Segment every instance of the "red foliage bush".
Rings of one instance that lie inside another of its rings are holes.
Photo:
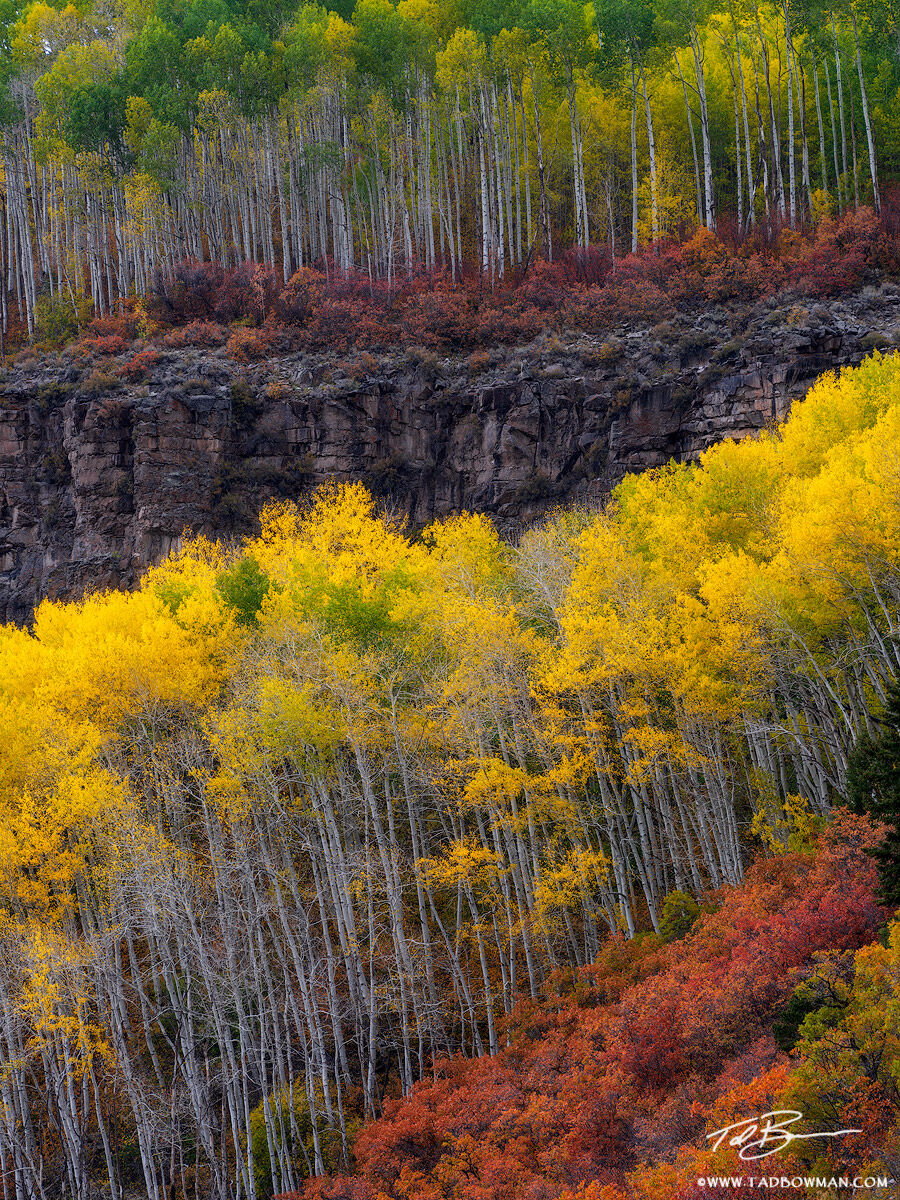
[[[260,326],[271,310],[277,291],[275,271],[256,263],[248,262],[225,274],[216,291],[213,306],[214,313],[222,322],[231,322],[238,319],[250,319]]]
[[[556,262],[533,261],[523,273],[513,272],[493,290],[481,275],[454,280],[440,272],[392,282],[373,280],[360,271],[346,277],[310,267],[301,268],[281,289],[273,270],[251,262],[226,272],[217,264],[188,261],[154,278],[148,310],[156,321],[185,329],[166,335],[166,345],[217,345],[225,339],[215,322],[249,321],[258,326],[280,324],[294,344],[310,349],[365,349],[400,343],[463,350],[481,345],[530,340],[538,332],[560,322],[599,334],[620,324],[645,325],[666,318],[677,308],[759,299],[787,285],[810,296],[837,295],[859,286],[878,271],[900,271],[900,212],[888,207],[880,219],[869,209],[822,221],[814,233],[760,227],[744,242],[728,241],[703,228],[681,244],[667,243],[613,260],[605,246],[565,252]],[[130,339],[135,329],[95,324],[94,339],[120,334]],[[233,348],[242,355],[254,354],[252,340],[241,335]]]
[[[515,290],[523,304],[533,307],[542,311],[555,311],[567,300],[572,288],[572,281],[568,276],[565,264],[560,262],[552,264],[544,261],[539,261],[533,264]]]
[[[873,258],[879,233],[879,221],[872,209],[865,208],[844,215],[840,220],[824,219],[819,224],[812,244],[798,247],[793,256],[796,260],[790,273],[791,282],[804,294],[823,297],[843,294],[857,288],[869,278],[875,265]]]
[[[200,319],[209,319],[215,315],[217,298],[226,274],[219,264],[184,260],[169,272],[157,271],[152,281],[148,299],[148,310],[154,319],[162,323],[174,325]]]
[[[392,344],[401,340],[396,313],[392,313],[395,291],[384,281],[370,281],[367,276],[357,273],[347,277],[326,278],[324,274],[311,268],[303,268],[293,275],[274,303],[273,312],[277,319],[301,331],[299,342],[308,349],[331,348],[345,351],[354,346],[366,348]]]
[[[465,344],[471,332],[473,317],[469,294],[464,290],[441,287],[431,291],[419,291],[408,297],[399,306],[399,324],[403,334],[410,342],[434,347]]]
[[[586,286],[601,285],[605,282],[613,268],[613,258],[609,248],[605,245],[592,245],[585,248],[574,247],[564,253],[559,261],[566,273],[566,280],[577,282]]]
[[[104,356],[113,356],[121,354],[126,348],[128,342],[122,334],[115,333],[109,335],[83,339],[81,343],[85,350],[91,353]]]
[[[471,340],[479,345],[508,344],[533,340],[541,331],[549,328],[556,324],[556,319],[532,306],[518,309],[512,306],[505,307],[484,307],[480,309],[472,329]]]
[[[83,336],[88,339],[97,339],[109,337],[120,337],[127,341],[135,339],[137,322],[135,318],[130,312],[93,318]]]
[[[311,348],[331,348],[344,351],[355,345],[367,346],[381,340],[381,330],[367,306],[361,306],[353,298],[326,293],[312,311],[305,322],[303,344]],[[395,337],[388,337],[387,341],[397,341]]]
[[[129,381],[134,382],[138,381],[144,377],[152,366],[159,360],[160,356],[158,352],[152,349],[146,349],[136,354],[119,369],[118,374]]]
[[[647,280],[612,280],[603,287],[591,287],[571,295],[565,306],[564,315],[566,323],[591,333],[601,333],[618,324],[631,321],[643,323],[659,321],[672,313],[673,307],[667,296],[653,283]]]

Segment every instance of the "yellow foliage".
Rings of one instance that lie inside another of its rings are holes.
[[[599,883],[605,883],[609,877],[609,862],[607,856],[601,851],[581,846],[574,846],[562,862],[544,867],[539,875],[535,888],[535,901],[540,915],[556,909],[569,908],[580,903],[585,893],[589,893]]]
[[[781,802],[772,780],[758,777],[758,802],[751,824],[751,833],[772,853],[783,854],[807,851],[814,845],[814,837],[821,830],[822,820],[814,815],[807,800],[799,795],[789,795]]]
[[[39,1],[29,6],[13,27],[11,41],[12,54],[15,61],[29,68],[42,68],[79,37],[83,24],[81,15],[72,3],[61,9]]]
[[[36,91],[44,111],[41,115],[53,120],[58,119],[64,114],[67,99],[76,86],[99,81],[107,81],[115,74],[118,65],[115,56],[106,42],[98,39],[85,44],[74,43],[61,50],[49,71],[40,78],[36,85]]]
[[[77,605],[45,602],[37,610],[33,635],[49,653],[53,666],[38,689],[40,695],[71,722],[88,721],[102,733],[112,733],[131,717],[152,722],[169,710],[181,711],[208,703],[224,682],[230,623],[213,594],[192,593],[174,613],[151,589],[132,594],[111,593],[93,596]]]
[[[505,869],[499,854],[471,839],[453,841],[439,858],[418,860],[417,871],[422,879],[436,886],[455,888],[459,886],[472,888],[477,894],[489,894],[493,891],[499,871]]]
[[[605,512],[560,515],[511,549],[484,516],[463,515],[434,524],[416,541],[376,513],[373,500],[359,484],[322,489],[307,506],[271,504],[240,555],[199,538],[147,573],[137,591],[40,605],[32,631],[0,628],[0,871],[5,897],[0,919],[27,963],[18,1000],[40,1038],[65,1034],[79,1055],[106,1050],[74,983],[86,972],[68,937],[78,906],[89,896],[96,922],[126,883],[181,902],[182,888],[201,896],[234,873],[264,894],[310,884],[306,846],[321,851],[314,907],[342,904],[341,954],[383,955],[383,930],[421,921],[430,887],[456,916],[453,939],[504,954],[534,932],[552,942],[566,926],[634,925],[623,886],[646,821],[648,855],[667,834],[694,836],[674,810],[686,805],[697,829],[710,791],[739,788],[757,811],[751,829],[770,851],[802,850],[818,826],[810,804],[746,768],[746,722],[767,715],[792,654],[836,692],[847,685],[831,646],[836,628],[865,638],[881,579],[900,575],[900,361],[894,356],[819,382],[781,430],[709,450],[698,464],[675,466],[624,480]],[[611,830],[632,822],[625,855]],[[794,729],[803,738],[816,714],[799,712]],[[269,864],[257,881],[256,848]]]

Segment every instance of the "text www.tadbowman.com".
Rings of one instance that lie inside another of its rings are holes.
[[[745,1187],[762,1189],[798,1189],[807,1188],[830,1189],[871,1189],[886,1188],[894,1184],[895,1180],[887,1177],[863,1176],[822,1177],[788,1176],[722,1176],[720,1177],[701,1177],[696,1181],[699,1187],[711,1189],[727,1189]]]

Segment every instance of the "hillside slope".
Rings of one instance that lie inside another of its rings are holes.
[[[549,980],[540,1001],[524,1001],[506,1023],[506,1047],[493,1057],[448,1060],[356,1137],[355,1173],[311,1184],[304,1194],[330,1200],[513,1200],[698,1200],[708,1193],[697,1178],[745,1176],[747,1184],[716,1189],[735,1200],[753,1197],[760,1177],[892,1176],[900,1170],[900,1101],[893,1076],[900,1065],[896,1004],[900,994],[900,922],[890,948],[876,946],[854,958],[854,950],[874,940],[877,926],[890,914],[873,902],[874,867],[864,850],[879,840],[869,823],[842,813],[820,840],[802,845],[803,852],[759,859],[740,888],[723,889],[705,914],[694,909],[668,925],[669,945],[653,935],[634,942],[612,941],[590,966]],[[796,1107],[807,1111],[795,1132],[850,1127],[863,1129],[850,1139],[800,1143],[762,1161],[742,1161],[727,1140],[714,1151],[705,1135],[770,1111]],[[789,1194],[823,1200],[837,1189],[794,1185]],[[867,1189],[866,1195],[884,1198],[896,1194],[889,1186]],[[840,1065],[828,1060],[839,1044],[844,1057]],[[813,1013],[802,1036],[796,1022]],[[865,1032],[860,1036],[860,1009],[865,1011]]]
[[[145,574],[138,589],[40,605],[31,629],[0,626],[0,1156],[26,1194],[240,1200],[301,1189],[310,1174],[346,1175],[356,1146],[359,1194],[550,1200],[585,1181],[617,1188],[642,1157],[657,1165],[700,1137],[731,1059],[741,1083],[778,1064],[769,1049],[752,1050],[794,988],[793,968],[822,970],[793,1016],[811,1063],[796,1106],[828,1129],[845,1120],[872,1133],[862,1163],[889,1149],[897,1120],[897,945],[848,961],[881,923],[860,820],[826,823],[847,787],[848,761],[896,691],[900,637],[900,355],[891,353],[822,379],[776,430],[709,448],[698,461],[626,476],[603,511],[570,507],[508,544],[483,514],[445,518],[413,537],[358,485],[324,487],[304,506],[280,501],[263,511],[260,536],[229,547],[200,537]],[[722,903],[682,948],[663,951],[648,936],[677,940],[703,905]],[[624,1008],[579,1001],[611,971]],[[435,1060],[479,1059],[432,1086]],[[554,1033],[554,993],[576,982]],[[522,1052],[527,1086],[517,1083],[508,1032]],[[663,972],[632,996],[621,990],[650,968]],[[443,1124],[466,1140],[444,1161]],[[878,743],[887,771],[896,740]]]

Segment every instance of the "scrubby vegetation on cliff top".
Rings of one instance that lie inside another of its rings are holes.
[[[0,325],[27,333],[82,315],[106,316],[186,258],[231,268],[253,262],[285,283],[307,267],[390,285],[416,274],[477,277],[487,288],[571,250],[588,258],[602,248],[610,259],[702,228],[765,244],[867,206],[879,213],[897,175],[898,23],[894,7],[880,0],[712,5],[675,0],[629,0],[583,5],[574,0],[464,0],[446,5],[423,0],[338,0],[323,7],[270,0],[159,0],[143,5],[117,0],[51,5],[39,0],[8,0],[0,14],[0,113],[4,146],[0,211],[3,278]]]
[[[483,516],[446,519],[412,541],[355,486],[322,491],[303,512],[285,504],[266,511],[260,536],[235,551],[199,540],[147,574],[139,590],[40,606],[32,630],[0,630],[2,946],[0,1155],[27,1195],[87,1197],[100,1181],[115,1194],[253,1196],[298,1189],[307,1174],[347,1171],[354,1145],[361,1176],[332,1186],[357,1196],[554,1196],[583,1182],[619,1188],[641,1154],[661,1163],[718,1114],[724,1093],[773,1068],[758,1096],[780,1095],[788,1085],[765,1030],[805,971],[817,1014],[800,1032],[807,1062],[789,1084],[813,1104],[809,1073],[831,1080],[820,1110],[829,1121],[853,1110],[871,1140],[852,1152],[871,1162],[891,1144],[897,1117],[894,950],[849,962],[883,917],[872,896],[874,864],[859,853],[873,831],[849,820],[818,832],[844,787],[848,757],[898,674],[900,358],[875,356],[857,369],[822,379],[778,431],[622,482],[604,513],[565,512],[506,547]],[[353,1142],[358,1124],[432,1076],[435,1057],[496,1054],[469,1069],[458,1061]],[[725,902],[683,949],[659,947],[687,927],[698,906]],[[883,1071],[859,1070],[857,1050],[884,1037]],[[833,968],[835,1002],[818,1003]],[[610,1005],[595,1007],[610,971]]]
[[[131,381],[145,378],[163,350],[191,346],[209,350],[218,347],[243,364],[291,350],[375,351],[396,345],[443,352],[528,342],[543,333],[578,331],[601,336],[625,324],[634,328],[658,327],[662,334],[681,316],[722,305],[739,310],[776,295],[787,308],[840,296],[900,277],[900,249],[893,210],[877,218],[870,208],[825,220],[803,234],[786,231],[771,244],[757,238],[730,245],[704,228],[684,242],[623,256],[614,263],[603,249],[567,254],[553,263],[537,261],[526,274],[489,287],[478,275],[454,281],[444,272],[421,273],[402,281],[374,281],[359,271],[337,276],[322,269],[303,268],[283,286],[278,271],[254,262],[226,270],[217,263],[186,261],[157,276],[147,297],[125,301],[118,313],[82,321],[62,299],[40,307],[35,346],[22,350],[22,358],[63,345],[76,360],[113,358],[118,376]]]

